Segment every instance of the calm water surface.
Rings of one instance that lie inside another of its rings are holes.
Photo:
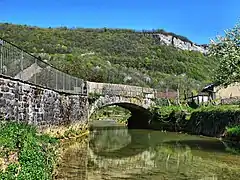
[[[75,179],[98,180],[140,180],[144,179],[155,180],[205,180],[240,180],[240,156],[232,154],[226,151],[226,146],[220,141],[216,139],[175,133],[146,130],[128,130],[127,128],[118,126],[110,127],[104,127],[98,123],[89,136],[83,143],[74,142],[66,147],[63,156],[63,161],[60,167],[59,174],[56,179]]]

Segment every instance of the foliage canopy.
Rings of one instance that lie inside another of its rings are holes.
[[[177,49],[171,46],[159,45],[159,41],[150,34],[146,35],[126,29],[109,29],[105,28],[99,29],[90,29],[78,28],[70,29],[65,27],[57,28],[43,28],[20,25],[8,24],[0,24],[0,36],[7,40],[40,57],[65,72],[86,80],[100,82],[119,83],[149,87],[152,87],[164,90],[167,88],[170,90],[176,90],[178,87],[180,90],[198,90],[207,83],[212,82],[212,70],[216,65],[216,60],[203,55],[199,52],[185,51]],[[156,30],[156,33],[167,33],[163,30]],[[190,41],[185,37],[177,36],[183,40]]]
[[[210,56],[213,56],[217,58],[219,62],[218,67],[216,71],[214,79],[216,83],[221,84],[226,86],[234,82],[239,82],[240,80],[240,23],[237,23],[233,28],[225,31],[225,36],[217,36],[217,38],[211,42],[210,47]]]

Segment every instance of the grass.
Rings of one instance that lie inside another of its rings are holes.
[[[41,133],[45,134],[51,137],[54,137],[58,139],[64,140],[74,138],[76,138],[83,135],[84,134],[88,133],[88,124],[74,123],[76,124],[74,124],[67,126],[61,126],[51,127],[43,130]]]
[[[228,127],[226,129],[228,134],[230,135],[234,135],[239,136],[240,134],[240,125],[236,125],[238,126]]]
[[[20,179],[18,180],[33,179],[37,180],[40,179],[51,179],[53,168],[54,160],[56,155],[54,151],[58,142],[57,138],[53,138],[46,135],[38,135],[37,130],[33,127],[29,125],[12,123],[8,122],[9,123],[1,123],[0,130],[1,159],[0,179]]]
[[[30,125],[11,122],[7,122],[3,123],[1,121],[0,126],[0,179],[5,180],[3,179],[9,180],[14,179],[20,180],[31,179],[38,180],[43,179],[45,180],[52,179],[54,172],[55,166],[57,162],[59,154],[60,144],[61,140],[67,139],[81,135],[81,133],[85,127],[80,129],[79,126],[75,126],[75,129],[73,126],[67,127],[48,129],[39,133],[39,131],[34,127]]]

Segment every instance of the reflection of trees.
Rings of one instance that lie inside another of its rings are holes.
[[[224,153],[225,152],[225,148],[224,144],[220,141],[214,140],[209,140],[207,141],[203,139],[202,140],[198,139],[200,140],[188,140],[172,141],[168,141],[165,143],[174,146],[178,145],[180,147],[188,146],[189,147],[193,150],[200,150],[206,152],[220,152]]]
[[[169,147],[163,146],[150,147],[144,151],[135,155],[118,158],[114,158],[103,156],[99,156],[95,154],[90,148],[89,151],[89,156],[96,169],[96,165],[101,171],[115,172],[113,173],[120,171],[124,177],[124,175],[134,176],[134,174],[143,174],[154,171],[165,172],[163,171],[174,173],[178,172],[183,165],[190,167],[193,163],[193,157],[190,149],[186,148],[179,149],[177,148],[173,150],[169,145]]]
[[[99,129],[93,133],[97,135],[93,135],[93,139],[90,140],[90,147],[93,151],[95,153],[99,156],[103,156],[113,158],[120,158],[132,156],[141,153],[148,148],[148,133],[144,133],[140,130],[117,129],[110,130]],[[116,146],[121,147],[116,150],[112,150],[117,148]]]
[[[89,166],[89,172],[96,172],[92,169],[93,165],[98,172],[111,177],[124,177],[132,179],[139,179],[139,177],[146,179],[152,178],[152,176],[156,176],[156,179],[162,179],[164,174],[165,179],[189,179],[214,178],[235,179],[232,177],[237,177],[236,174],[240,175],[239,167],[235,166],[230,167],[222,160],[210,158],[212,156],[219,155],[217,149],[222,150],[221,142],[208,140],[201,138],[193,138],[193,136],[179,135],[174,135],[157,132],[152,134],[147,131],[144,132],[140,130],[129,130],[128,132],[131,137],[131,143],[121,148],[112,150],[111,145],[107,143],[107,138],[102,141],[97,141],[98,143],[102,143],[100,150],[93,140],[90,142],[89,157],[89,162],[92,162]],[[108,138],[114,138],[114,131],[111,131]],[[106,132],[103,132],[95,136],[100,136]],[[123,140],[124,135],[118,138]]]
[[[126,128],[116,129],[112,129],[114,128],[106,130],[107,129],[101,130],[96,130],[91,133],[90,147],[97,153],[103,151],[110,152],[116,149],[120,149],[120,148],[125,146],[130,143],[131,139],[131,138],[128,133],[128,131]]]

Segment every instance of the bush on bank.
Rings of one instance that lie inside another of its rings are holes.
[[[153,129],[157,129],[171,131],[181,131],[193,134],[211,136],[221,136],[225,131],[226,127],[234,126],[240,124],[240,107],[235,105],[223,105],[219,106],[203,106],[199,108],[194,109],[187,107],[183,107],[177,106],[173,107],[169,106],[163,107],[156,107],[152,110],[154,115],[152,121],[150,125]],[[230,131],[236,133],[236,129],[235,131]]]
[[[56,158],[55,148],[58,143],[58,139],[44,135],[39,135],[34,127],[30,126],[31,125],[13,123],[7,122],[9,123],[0,123],[0,179],[4,180],[5,179],[9,180],[14,179],[22,180],[31,179],[36,179],[34,180],[43,179],[52,179],[53,166]]]
[[[237,125],[232,127],[228,127],[227,126],[226,131],[229,136],[239,136],[240,138],[240,125]]]
[[[234,126],[226,127],[226,129],[223,135],[223,140],[227,141],[228,143],[229,141],[232,142],[227,144],[230,144],[235,147],[238,146],[236,147],[240,148],[240,125],[232,125]],[[239,148],[238,151],[239,153]]]
[[[191,111],[190,108],[185,111],[183,109],[179,106],[156,106],[151,110],[153,114],[153,116],[152,120],[150,124],[150,128],[157,130],[177,131],[184,131],[184,127],[186,126],[187,113],[186,111]]]
[[[192,112],[190,120],[188,124],[187,130],[196,134],[200,134],[208,136],[219,136],[223,135],[227,126],[230,126],[240,124],[240,110],[239,106],[231,105],[223,105],[221,106],[213,106],[197,109],[198,110]]]
[[[75,139],[83,136],[88,133],[88,126],[84,124],[76,124],[68,126],[60,127],[53,127],[46,129],[42,131],[38,131],[35,127],[26,124],[13,122],[0,122],[0,179],[3,180],[17,180],[33,179],[35,180],[42,179],[46,180],[51,179],[56,172],[55,166],[57,165],[61,152],[62,146],[66,143],[65,140]]]

